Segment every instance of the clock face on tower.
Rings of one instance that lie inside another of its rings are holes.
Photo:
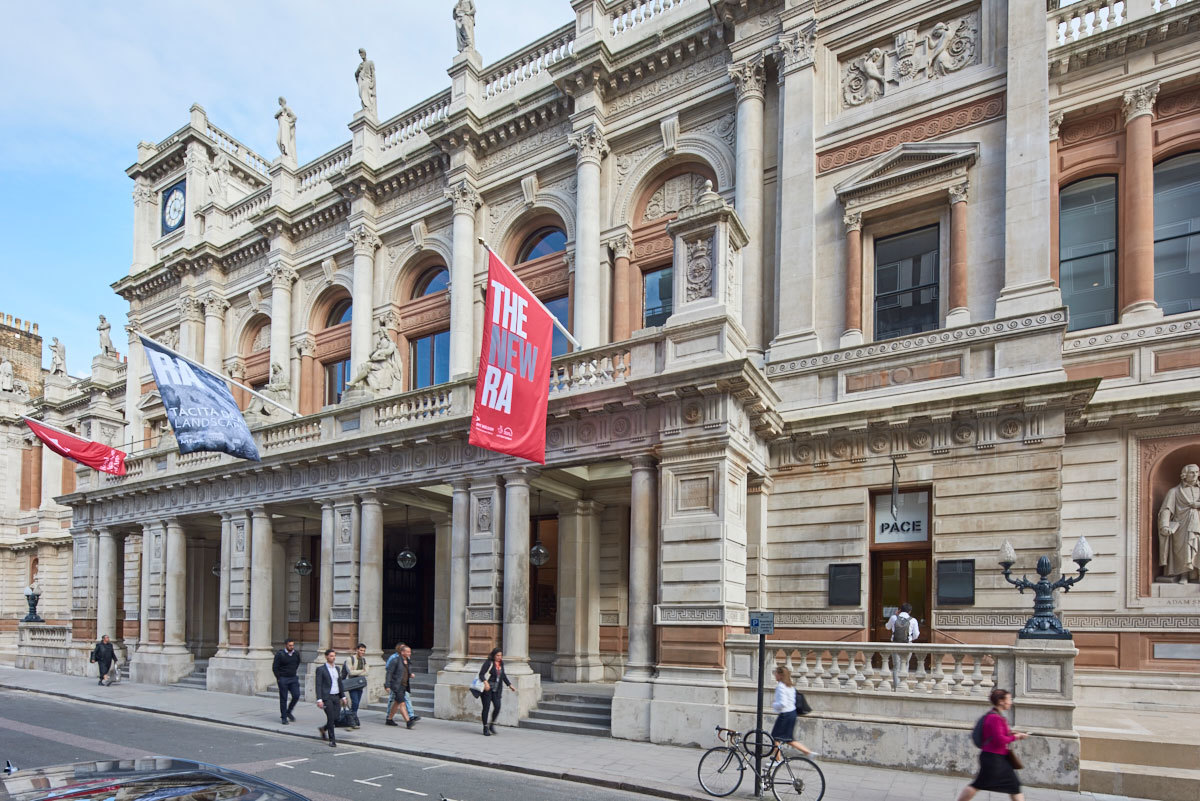
[[[162,192],[162,235],[167,234],[179,228],[183,223],[186,204],[185,200],[186,182],[181,181]]]

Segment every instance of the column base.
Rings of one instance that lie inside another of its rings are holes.
[[[589,683],[603,680],[604,667],[597,654],[573,656],[560,656],[551,664],[551,675],[553,681],[580,683]]]
[[[461,670],[442,670],[438,672],[434,693],[435,718],[448,720],[481,721],[482,702],[471,694],[470,685],[478,675],[478,668]],[[502,695],[501,712],[497,719],[498,725],[516,726],[519,720],[527,716],[541,699],[541,676],[531,672],[517,674],[507,671],[515,689],[510,690],[506,687]]]
[[[208,690],[246,695],[252,695],[274,684],[275,680],[272,670],[273,657],[270,653],[251,652],[236,654],[228,653],[223,656],[210,657],[206,673],[206,685]]]
[[[1120,318],[1120,324],[1141,324],[1155,322],[1162,319],[1164,315],[1162,310],[1154,300],[1143,300],[1131,304],[1121,311]]]
[[[812,355],[821,351],[821,343],[815,331],[810,330],[802,332],[792,332],[780,335],[770,343],[767,356],[769,362],[775,362]]]
[[[192,654],[185,649],[167,651],[165,647],[151,651],[138,651],[135,658],[130,664],[130,677],[133,682],[166,685],[175,683],[192,673],[194,668],[194,659]]]
[[[970,325],[971,321],[971,317],[969,309],[962,307],[950,310],[947,314],[944,326],[946,328],[952,328]]]
[[[1059,288],[1050,278],[1026,284],[1004,287],[997,299],[994,318],[1002,318],[1018,316],[1060,308],[1063,305]]]
[[[651,737],[651,705],[653,694],[648,672],[646,678],[623,679],[616,684],[611,707],[611,736],[615,738],[640,741],[649,741]]]
[[[843,348],[860,346],[864,343],[864,336],[862,331],[858,329],[847,329],[841,336],[839,342],[839,347]]]
[[[660,667],[658,675],[651,684],[652,696],[650,703],[650,727],[649,738],[651,742],[693,746],[707,746],[712,744],[712,733],[717,725],[727,726],[729,695],[723,670],[715,668]]]

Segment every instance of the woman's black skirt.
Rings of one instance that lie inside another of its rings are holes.
[[[971,784],[975,789],[1013,794],[1021,793],[1021,787],[1015,771],[1005,755],[982,751],[980,755],[980,769],[978,774]]]
[[[795,710],[787,712],[783,712],[778,715],[771,731],[771,736],[775,739],[782,742],[791,742],[794,738],[794,734],[797,717],[797,712]]]

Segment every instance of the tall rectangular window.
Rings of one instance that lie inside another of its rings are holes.
[[[543,302],[550,312],[565,328],[569,324],[569,306],[568,297],[564,296]],[[552,358],[568,353],[568,341],[556,325],[553,329],[552,342]]]
[[[1059,253],[1059,281],[1062,298],[1069,311],[1068,330],[1078,330],[1115,323],[1117,318],[1117,184],[1115,176],[1105,176],[1082,180],[1060,190]]]
[[[346,359],[336,362],[325,364],[325,405],[339,404],[347,384],[350,379],[350,360]]]
[[[419,389],[449,381],[449,331],[443,331],[420,338],[411,343],[410,353],[412,368],[411,389]]]
[[[1154,210],[1155,240],[1154,249],[1155,299],[1165,314],[1177,314],[1200,309],[1200,152],[1193,152],[1170,159],[1155,166],[1154,175]]]
[[[939,226],[932,226],[875,240],[875,305],[874,338],[880,340],[934,330],[939,327]]]
[[[673,269],[670,265],[657,269],[644,272],[644,327],[662,326],[673,311]]]

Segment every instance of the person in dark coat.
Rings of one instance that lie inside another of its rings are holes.
[[[330,747],[336,747],[335,735],[337,719],[340,713],[344,693],[341,686],[340,672],[336,664],[337,652],[330,647],[324,651],[325,663],[315,669],[314,684],[318,708],[323,710],[326,716],[327,724],[318,728],[321,739],[327,739]]]
[[[286,725],[290,721],[295,721],[293,711],[300,697],[300,689],[298,673],[301,662],[301,657],[296,649],[294,640],[288,639],[285,643],[285,647],[277,652],[274,657],[272,670],[276,679],[279,699],[281,723]],[[290,692],[291,699],[288,704],[288,696]]]
[[[985,715],[981,734],[980,767],[977,777],[959,794],[957,801],[970,801],[979,790],[1008,794],[1013,801],[1023,801],[1024,797],[1015,770],[1007,757],[1009,746],[1012,742],[1026,738],[1028,734],[1011,731],[1004,714],[1012,705],[1011,692],[997,687],[990,692],[989,699],[994,708]]]
[[[116,661],[114,647],[106,633],[96,644],[90,658],[90,662],[98,663],[99,669],[99,679],[98,684],[104,685],[105,681]]]
[[[483,734],[489,736],[496,733],[495,721],[501,709],[501,697],[504,684],[513,689],[504,668],[502,650],[495,647],[484,661],[478,674],[479,679],[485,681],[485,687],[481,694]],[[491,718],[489,723],[489,706],[491,710]]]

